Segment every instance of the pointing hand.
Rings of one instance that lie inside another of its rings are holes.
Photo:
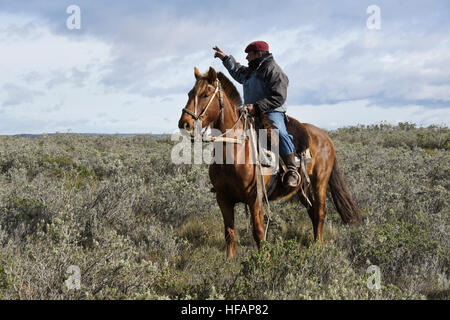
[[[214,58],[220,58],[222,61],[227,55],[227,54],[221,50],[218,46],[214,46],[216,47],[212,47],[214,48],[212,49],[216,51],[214,55]]]

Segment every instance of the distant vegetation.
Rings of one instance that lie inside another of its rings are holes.
[[[347,127],[329,133],[335,143],[341,169],[362,212],[362,224],[358,227],[343,226],[331,202],[327,202],[328,213],[324,231],[324,243],[321,247],[312,241],[312,226],[305,209],[299,205],[297,198],[272,204],[274,219],[270,225],[268,241],[260,252],[256,251],[251,232],[251,225],[242,205],[237,206],[238,255],[234,261],[226,261],[222,215],[211,192],[207,165],[174,165],[169,157],[174,143],[167,137],[135,136],[131,137],[66,134],[29,138],[0,136],[0,299],[449,299],[450,183],[450,130],[445,127],[416,128],[413,124],[405,123],[397,126],[385,125]],[[367,289],[367,267],[377,265],[381,271],[381,290]],[[81,288],[69,290],[65,282],[71,275],[67,271],[72,264],[81,270]]]

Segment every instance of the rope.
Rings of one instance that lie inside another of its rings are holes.
[[[254,126],[254,121],[253,119],[249,121],[250,129],[250,130],[252,137],[251,142],[253,146],[253,149],[255,153],[256,160],[256,164],[259,168],[259,171],[260,177],[257,177],[257,190],[258,188],[258,178],[262,179],[260,184],[259,182],[259,187],[262,188],[263,193],[267,211],[267,219],[266,228],[264,234],[264,240],[267,241],[268,228],[271,220],[272,220],[272,214],[266,188],[265,187],[264,176],[261,163],[259,159],[258,147],[257,142],[253,134]],[[258,195],[258,209],[260,209],[261,202]],[[258,189],[257,194],[258,194],[262,191]]]

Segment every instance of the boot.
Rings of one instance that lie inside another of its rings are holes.
[[[287,168],[287,172],[285,174],[283,178],[283,182],[286,187],[290,187],[294,188],[298,186],[300,184],[301,180],[300,176],[297,170],[297,167],[295,163],[295,152],[285,155],[283,155],[282,158]]]

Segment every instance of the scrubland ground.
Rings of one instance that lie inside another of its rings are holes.
[[[210,188],[207,165],[174,165],[171,160],[171,151],[175,143],[169,137],[137,136],[131,137],[64,134],[31,138],[0,136],[0,299],[449,299],[450,157],[450,131],[444,127],[417,128],[407,123],[395,127],[386,124],[343,128],[329,133],[335,143],[339,164],[363,217],[359,227],[344,226],[331,202],[327,202],[328,213],[324,231],[324,244],[320,246],[313,242],[311,221],[297,198],[271,204],[274,216],[269,228],[268,241],[259,252],[255,249],[250,222],[242,204],[236,207],[237,259],[226,261],[222,216]],[[371,275],[365,271],[371,264],[380,267],[381,290],[368,289],[367,283]],[[72,275],[67,271],[71,265],[80,269],[80,289],[69,289]]]

